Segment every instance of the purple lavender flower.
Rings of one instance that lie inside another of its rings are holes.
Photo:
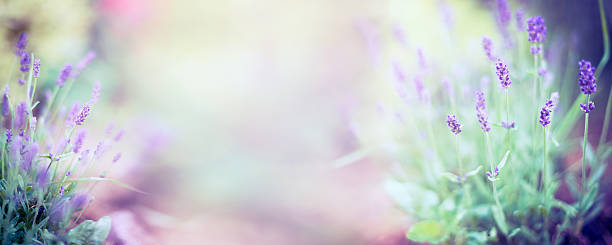
[[[23,160],[23,164],[22,166],[24,170],[29,171],[31,168],[38,153],[39,148],[38,144],[36,142],[29,144],[24,155]]]
[[[589,101],[588,103],[588,107],[586,104],[580,104],[580,108],[586,113],[590,113],[591,111],[595,109],[595,106],[593,101]]]
[[[25,32],[22,32],[18,38],[16,45],[17,50],[16,54],[19,55],[21,55],[21,52],[26,48],[28,41],[27,37],[27,33]]]
[[[539,16],[534,16],[536,17],[532,17],[527,20],[528,27],[527,32],[528,30],[528,41],[534,43],[541,43],[545,42],[546,38],[546,30],[545,21],[543,17]]]
[[[91,105],[88,104],[84,105],[81,111],[75,119],[75,124],[80,126],[81,125],[83,124],[88,115],[90,111],[90,106]]]
[[[394,61],[392,62],[395,76],[397,82],[405,82],[406,80],[406,76],[404,71],[401,66],[397,61]]]
[[[496,73],[500,82],[502,88],[508,88],[508,87],[512,82],[509,77],[509,71],[506,64],[505,64],[499,59],[497,60],[496,69]]]
[[[125,132],[124,128],[123,130],[122,128],[115,136],[113,139],[115,142],[118,142],[123,136]]]
[[[422,48],[418,48],[417,50],[417,54],[420,68],[424,70],[427,68],[427,64],[424,53],[423,52]]]
[[[501,121],[501,125],[505,128],[507,129],[511,129],[515,127],[515,123],[514,121],[509,123],[505,122],[506,121]]]
[[[457,135],[462,132],[461,127],[461,123],[460,125],[455,116],[455,115],[447,115],[447,117],[446,122],[450,129],[453,134]]]
[[[44,168],[46,167],[41,167],[37,172],[38,174],[36,179],[37,183],[40,188],[45,188],[47,185],[49,181],[49,176],[48,169]]]
[[[117,153],[113,158],[113,163],[115,163],[120,159],[122,155],[121,153]]]
[[[495,59],[492,54],[492,42],[489,38],[485,37],[483,37],[482,41],[482,45],[485,52],[485,53],[490,61],[494,61]]]
[[[24,73],[29,71],[31,63],[31,58],[29,54],[25,51],[23,51],[21,55],[20,62],[20,71]]]
[[[516,12],[516,26],[519,31],[521,31],[521,32],[525,30],[524,21],[524,13],[523,9],[518,9]]]
[[[94,105],[97,104],[100,94],[101,88],[101,84],[98,80],[94,85],[91,95],[90,104]]]
[[[4,118],[3,126],[7,129],[10,129],[11,127],[11,119],[12,119],[10,115],[11,114],[10,109],[10,104],[8,96],[9,94],[9,88],[8,83],[5,88],[2,100],[2,115]]]
[[[76,71],[75,75],[76,75],[86,68],[96,56],[96,52],[93,51],[89,51],[86,55],[86,56],[81,59],[77,64],[76,67]]]
[[[69,78],[72,71],[72,66],[68,64],[64,66],[64,67],[60,73],[57,80],[56,79],[56,84],[61,87],[62,87],[68,78]]]
[[[6,142],[7,144],[11,142],[12,140],[12,135],[13,137],[12,131],[11,129],[7,129],[5,134],[6,136]]]
[[[511,11],[506,0],[497,0],[498,17],[499,17],[498,21],[501,26],[507,26],[509,23],[511,19]]]
[[[414,85],[419,99],[422,103],[427,104],[429,104],[430,99],[429,92],[425,87],[423,83],[422,78],[418,76],[415,76],[413,80]]]
[[[404,47],[407,47],[408,45],[407,39],[405,33],[403,29],[400,25],[396,24],[394,25],[393,26],[393,35],[396,40]]]
[[[550,117],[553,107],[553,102],[552,100],[548,100],[542,108],[540,112],[540,116],[539,120],[540,124],[544,127],[548,126],[551,122]]]
[[[39,78],[40,70],[40,59],[36,58],[34,61],[33,66],[33,77],[37,78],[38,76]]]
[[[78,154],[83,145],[83,143],[87,133],[86,130],[82,129],[77,133],[76,139],[73,146],[73,152]]]
[[[25,102],[22,102],[17,105],[15,113],[15,119],[14,123],[15,128],[20,129],[25,126],[27,118],[27,116],[29,113],[27,109],[27,106]]]
[[[477,116],[478,120],[481,125],[481,128],[485,133],[490,131],[490,129],[488,121],[488,117],[486,113],[486,104],[485,100],[484,93],[480,91],[477,91],[475,96],[476,104],[475,109],[476,107]]]
[[[72,198],[71,199],[71,205],[74,210],[81,210],[88,204],[90,199],[87,193],[78,193]]]
[[[487,171],[486,174],[488,177],[492,179],[498,176],[499,174],[499,169],[500,168],[496,167],[493,172]]]
[[[596,92],[597,85],[596,84],[596,79],[594,75],[595,67],[593,67],[589,61],[581,60],[579,63],[579,71],[578,76],[579,74],[578,82],[582,92],[586,95],[588,95],[592,94]]]
[[[56,224],[63,221],[65,219],[66,215],[69,211],[69,205],[68,200],[64,198],[60,198],[51,205],[48,210],[49,222]]]
[[[546,38],[546,28],[544,19],[540,16],[534,16],[536,17],[529,18],[527,22],[528,26],[527,28],[528,34],[528,41],[533,43],[534,45],[531,46],[531,54],[538,54],[541,50],[540,46],[536,45],[545,42]]]

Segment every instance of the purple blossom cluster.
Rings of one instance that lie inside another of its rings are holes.
[[[531,46],[531,54],[537,54],[541,52],[541,48],[538,44],[545,42],[546,38],[546,30],[545,21],[543,17],[539,16],[534,16],[536,17],[528,18],[527,23],[528,41],[535,44]]]
[[[478,120],[481,125],[481,128],[485,133],[490,131],[491,128],[490,128],[486,111],[486,103],[484,95],[485,94],[481,91],[477,91],[475,95],[476,105],[475,107],[477,115]]]
[[[484,50],[487,57],[490,61],[494,61],[495,59],[495,58],[492,54],[492,47],[493,43],[492,42],[489,38],[485,37],[483,37],[482,42],[483,50]]]
[[[552,100],[548,100],[542,108],[540,112],[539,123],[544,127],[548,126],[551,122],[551,113],[553,109],[554,105]]]
[[[515,15],[516,21],[516,28],[520,31],[525,31],[524,20],[524,14],[525,14],[523,10],[522,9],[518,9],[516,12],[516,17]]]
[[[500,82],[501,87],[504,88],[508,88],[508,87],[512,82],[509,77],[509,71],[506,64],[505,64],[499,59],[498,58],[496,65],[496,73]]]
[[[61,87],[62,87],[68,78],[69,78],[72,71],[72,66],[68,64],[64,66],[64,67],[61,71],[59,76],[58,77],[57,81],[56,79],[56,84]]]
[[[588,113],[589,113],[595,109],[595,106],[593,101],[589,101],[588,104],[580,104],[580,107],[583,112]]]
[[[453,134],[457,135],[462,132],[461,128],[461,124],[457,120],[455,115],[447,115],[447,117],[446,122],[448,126]]]
[[[578,83],[582,92],[586,95],[589,95],[595,93],[597,88],[596,79],[594,75],[595,69],[596,68],[592,66],[590,61],[582,60],[580,61],[579,62]]]
[[[490,179],[493,179],[499,175],[499,168],[497,167],[496,166],[493,172],[487,171],[486,174]]]

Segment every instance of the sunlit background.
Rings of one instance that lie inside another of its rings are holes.
[[[395,164],[387,158],[362,147],[361,142],[383,142],[389,131],[379,131],[374,119],[392,115],[385,112],[386,105],[401,103],[393,88],[393,61],[412,68],[410,78],[419,69],[431,75],[430,87],[440,87],[445,76],[460,89],[457,98],[472,91],[461,83],[483,79],[466,69],[485,66],[480,39],[486,35],[502,46],[505,41],[497,29],[492,1],[480,0],[297,1],[293,0],[189,1],[133,0],[65,1],[5,1],[0,6],[2,29],[2,71],[8,71],[14,55],[9,54],[13,39],[24,30],[29,33],[34,52],[40,55],[45,73],[54,78],[64,64],[76,62],[91,49],[99,54],[76,85],[70,99],[85,100],[94,81],[102,81],[102,102],[95,110],[91,122],[101,135],[110,124],[115,130],[126,130],[125,139],[114,148],[123,152],[123,160],[115,165],[99,166],[101,170],[111,167],[108,175],[146,191],[148,195],[138,194],[111,184],[98,185],[95,190],[96,201],[86,214],[92,217],[109,215],[114,219],[109,242],[134,244],[408,244],[405,234],[413,220],[396,207],[385,191],[383,181]],[[597,1],[526,1],[510,1],[513,11],[520,8],[530,15],[546,16],[551,37],[549,45],[574,52],[570,58],[563,52],[553,64],[576,63],[579,56],[599,61],[602,50]],[[607,91],[610,72],[605,70],[600,91]],[[597,104],[606,104],[605,93],[595,99]],[[592,121],[601,121],[603,111],[598,111]],[[580,47],[579,43],[587,38],[590,45]],[[425,115],[414,114],[406,116],[419,118]],[[51,86],[50,80],[40,87]]]

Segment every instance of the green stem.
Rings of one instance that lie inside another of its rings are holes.
[[[608,31],[606,18],[604,9],[603,0],[599,0],[599,4],[600,16],[602,28],[603,39],[604,49],[604,53],[599,63],[595,72],[595,77],[599,78],[601,73],[606,65],[609,59],[610,53],[610,40]],[[599,150],[599,146],[604,144],[607,138],[608,131],[611,111],[612,109],[612,86],[611,86],[608,98],[605,115],[602,131],[599,142],[598,148]]]
[[[490,166],[491,172],[492,174],[494,171],[494,167],[492,153],[490,145],[490,141],[488,132],[485,132],[486,137],[486,141],[489,159]],[[496,182],[494,181],[492,181],[493,194],[495,202],[502,215],[505,216],[501,205],[499,201],[498,195],[497,193]],[[503,217],[504,219],[506,218],[504,217]]]
[[[586,182],[587,178],[586,173],[586,161],[587,163],[586,154],[586,149],[588,141],[588,125],[589,113],[585,113],[584,137],[583,140],[583,148],[582,169],[582,198],[583,200],[586,194]],[[585,104],[587,107],[590,99],[590,95],[587,95]],[[582,204],[584,204],[583,201]]]
[[[461,159],[461,157],[459,149],[459,142],[458,135],[455,135],[455,141],[457,157],[458,164],[460,171],[461,174],[463,174],[464,170],[462,166]]]
[[[544,136],[543,140],[544,150],[543,160],[542,175],[542,180],[543,178],[542,185],[542,189],[545,194],[546,192],[546,188],[549,181],[549,179],[548,172],[549,172],[547,164],[547,156],[548,152],[547,143],[547,134],[546,136],[547,128],[545,127],[543,128]],[[546,199],[546,194],[545,196],[545,201]]]

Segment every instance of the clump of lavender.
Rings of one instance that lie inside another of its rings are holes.
[[[495,61],[495,57],[492,54],[492,47],[493,43],[492,42],[489,38],[485,37],[483,37],[482,42],[483,50],[484,50],[487,57],[490,61]]]
[[[476,105],[475,107],[477,115],[478,120],[479,124],[480,122],[481,128],[485,133],[490,131],[490,126],[488,121],[488,117],[486,111],[486,104],[485,100],[484,93],[480,91],[477,91],[475,95]]]
[[[457,120],[455,115],[447,115],[447,117],[446,122],[448,126],[453,134],[457,135],[462,132],[461,129],[461,125]]]
[[[110,219],[106,216],[97,221],[85,220],[82,215],[92,200],[84,190],[93,188],[92,182],[110,179],[90,175],[86,168],[97,159],[101,159],[103,152],[99,151],[95,157],[90,152],[91,146],[86,144],[85,120],[91,112],[91,105],[86,104],[70,119],[73,123],[65,124],[64,115],[51,113],[54,109],[48,101],[46,110],[39,114],[34,114],[32,108],[39,103],[33,101],[36,86],[31,82],[40,76],[40,60],[25,51],[27,40],[27,34],[22,34],[16,46],[20,54],[20,70],[30,74],[25,82],[26,89],[15,90],[21,93],[28,93],[23,96],[19,94],[11,96],[8,84],[2,97],[1,111],[3,122],[3,139],[0,145],[3,150],[0,154],[0,195],[3,202],[3,207],[0,213],[0,244],[102,244],[110,230]],[[68,93],[69,89],[62,86],[71,73],[71,66],[67,65],[61,72],[56,82],[56,91]],[[99,83],[94,90],[92,100],[97,100],[100,92]],[[122,157],[120,153],[107,160],[112,163],[117,161]],[[109,150],[110,141],[105,144]]]
[[[546,38],[546,31],[547,31],[544,18],[540,16],[534,16],[536,17],[529,18],[527,22],[528,25],[527,29],[528,33],[528,41],[532,43],[531,52],[532,54],[536,54],[540,53],[541,49],[541,44],[545,42]]]

